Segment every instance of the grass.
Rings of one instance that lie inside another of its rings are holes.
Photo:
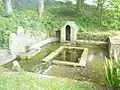
[[[4,72],[8,72],[10,71],[6,68],[2,67],[0,67],[0,74]]]
[[[88,30],[95,29],[96,28],[100,28],[99,23],[98,17],[96,15],[92,15],[95,14],[93,12],[89,12],[84,10],[79,12],[77,12],[75,8],[77,7],[73,6],[68,6],[70,7],[63,5],[62,6],[58,6],[49,8],[46,9],[46,13],[49,12],[52,17],[50,18],[54,21],[56,22],[59,21],[57,22],[71,21],[75,21],[81,29],[81,27],[83,27],[87,29]],[[57,19],[52,19],[55,18]]]
[[[43,77],[37,75],[37,74],[26,72],[11,72],[13,73],[9,73],[0,75],[0,90],[94,90],[98,88],[93,84],[89,82],[79,82],[74,80],[62,78],[53,77],[51,78],[43,76]]]

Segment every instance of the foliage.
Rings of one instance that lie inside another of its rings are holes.
[[[98,0],[97,5],[98,3],[97,8],[98,12],[97,10],[98,13],[97,13],[99,17],[101,25],[104,27],[108,27],[116,29],[120,29],[120,21],[119,23],[120,19],[120,0]]]
[[[13,17],[8,17],[10,18],[3,17],[1,14],[0,19],[0,39],[1,37],[0,42],[0,46],[2,46],[4,44],[8,44],[8,42],[9,34],[16,31],[18,26],[22,26],[26,29],[28,30],[30,29],[38,31],[44,31],[45,33],[46,29],[45,23],[43,23],[43,20],[38,18],[37,15],[36,13],[35,15],[35,11],[31,10],[27,10],[29,11],[21,11],[15,12],[15,16]]]
[[[53,16],[51,18],[52,23],[53,22],[55,22],[59,23],[58,27],[62,26],[63,24],[60,23],[63,22],[64,23],[66,21],[75,21],[78,25],[88,29],[93,29],[99,27],[100,27],[98,23],[99,19],[95,15],[93,16],[94,13],[86,11],[84,11],[76,12],[75,9],[77,7],[70,5],[69,6],[69,7],[65,5],[61,5],[61,6],[52,7],[47,9],[46,12],[46,13],[49,12],[49,15]],[[53,24],[53,26],[58,26],[54,24]]]
[[[120,0],[111,0],[110,5],[110,7],[108,8],[110,8],[107,14],[109,17],[109,25],[114,28],[116,29],[120,29]]]
[[[9,31],[7,30],[6,32],[5,30],[0,28],[0,46],[4,47],[5,46],[4,43],[7,43],[8,45],[8,35]]]
[[[120,89],[120,62],[118,59],[117,61],[110,59],[111,60],[107,59],[106,59],[105,66],[106,80],[108,85],[113,88],[113,89],[118,90]]]

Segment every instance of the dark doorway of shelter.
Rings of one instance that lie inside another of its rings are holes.
[[[61,32],[62,31],[58,30],[56,32],[56,37],[58,38],[58,42],[60,42],[60,38]]]
[[[70,36],[71,32],[70,28],[71,29],[69,25],[67,25],[66,28],[66,40],[69,41],[70,41]]]

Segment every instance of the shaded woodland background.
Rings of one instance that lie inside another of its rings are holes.
[[[10,33],[15,32],[18,26],[22,26],[27,30],[42,32],[52,32],[53,30],[61,28],[62,24],[63,26],[66,21],[75,21],[78,25],[80,29],[79,34],[81,34],[81,32],[90,32],[99,31],[97,32],[106,31],[113,31],[120,30],[120,1],[118,0],[97,0],[92,2],[96,4],[94,5],[89,5],[85,3],[84,4],[85,0],[79,0],[75,1],[77,2],[76,4],[72,4],[72,2],[68,0],[64,0],[65,2],[58,1],[52,0],[0,0],[0,42],[0,46],[2,46],[7,45],[9,36]],[[91,38],[89,37],[85,38],[87,39]],[[83,36],[83,38],[85,37],[87,36]],[[42,9],[41,7],[42,5]]]

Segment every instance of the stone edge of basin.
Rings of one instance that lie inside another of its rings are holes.
[[[41,60],[44,62],[48,62],[60,53],[64,48],[64,46],[62,46],[56,50],[43,59]]]
[[[44,62],[48,63],[48,62],[53,60],[52,64],[53,63],[56,64],[58,63],[64,65],[77,66],[87,67],[86,66],[86,62],[88,53],[88,49],[87,48],[79,47],[66,46],[62,46],[60,47],[56,50],[43,59],[42,58],[42,62]],[[83,52],[81,56],[81,61],[80,59],[79,63],[69,62],[57,60],[54,60],[52,59],[55,58],[58,54],[59,56],[59,53],[63,50],[65,49],[63,48],[72,49],[83,50]]]

